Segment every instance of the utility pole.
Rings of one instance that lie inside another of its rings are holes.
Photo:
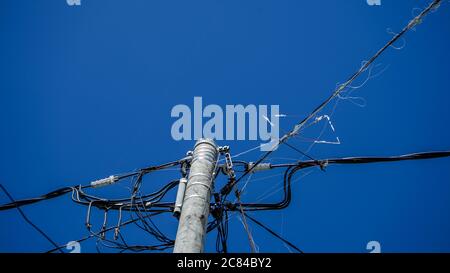
[[[184,195],[174,249],[173,253],[201,253],[204,249],[204,242],[209,213],[210,199],[219,153],[218,147],[212,139],[199,139],[196,143],[193,151],[188,180]]]

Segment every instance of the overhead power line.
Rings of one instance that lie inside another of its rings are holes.
[[[309,159],[275,164],[264,161],[276,150],[273,149],[265,153],[254,162],[234,161],[228,146],[218,147],[212,141],[203,141],[201,146],[195,146],[194,152],[188,152],[188,155],[178,160],[159,165],[147,167],[123,174],[113,175],[93,181],[87,184],[61,188],[37,197],[18,200],[14,200],[2,185],[0,186],[11,201],[0,206],[0,211],[17,208],[22,217],[55,247],[48,252],[61,251],[67,245],[59,246],[30,220],[21,209],[22,206],[29,205],[70,194],[72,201],[87,208],[85,226],[89,234],[75,242],[80,242],[93,238],[97,239],[97,248],[106,247],[122,252],[127,251],[137,252],[144,251],[164,251],[174,247],[179,252],[190,250],[201,251],[203,247],[203,239],[206,233],[217,231],[216,244],[217,252],[225,253],[229,251],[228,240],[228,223],[237,211],[241,215],[252,252],[257,251],[248,223],[247,218],[293,249],[302,254],[302,250],[247,213],[251,211],[263,211],[286,209],[291,203],[292,195],[291,186],[295,174],[304,169],[317,167],[323,170],[332,165],[383,163],[413,160],[424,160],[450,157],[450,151],[437,151],[416,153],[393,156],[369,156],[316,159],[287,142],[291,138],[300,133],[307,123],[345,90],[362,74],[366,71],[379,56],[403,36],[407,32],[412,29],[441,4],[441,0],[435,0],[397,34],[390,40],[342,84],[337,87],[329,96],[286,134],[277,141],[275,146],[286,145]],[[283,179],[277,192],[283,191],[282,199],[278,202],[266,203],[258,201],[251,203],[243,203],[241,194],[246,185],[239,189],[238,184],[244,177],[262,170],[279,170],[284,171]],[[179,170],[179,177],[171,180],[150,193],[143,193],[142,188],[146,174],[175,167]],[[94,195],[93,192],[99,187],[119,183],[125,180],[131,181],[131,192],[124,197],[115,199]],[[153,219],[157,216],[171,214],[180,218],[180,226],[176,240],[165,234]],[[132,224],[151,237],[154,242],[145,245],[128,243],[122,234],[122,228]],[[91,218],[94,209],[103,213],[103,222],[98,228],[94,227]],[[214,189],[214,182],[219,175],[226,175],[227,183],[220,189]],[[177,202],[167,201],[167,195],[178,186]],[[227,198],[233,189],[236,194],[236,200],[232,202]],[[115,212],[112,224],[111,210]],[[237,179],[235,173],[242,173]],[[221,164],[220,156],[225,163]],[[112,238],[107,237],[112,233]]]

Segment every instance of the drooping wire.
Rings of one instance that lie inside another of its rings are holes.
[[[58,247],[58,245],[41,229],[30,220],[23,211],[20,207],[21,206],[16,206],[17,209],[24,220],[38,232],[49,242],[56,247]],[[12,203],[16,202],[15,201],[14,199],[7,190],[1,183],[0,186],[0,187],[4,193],[5,193]],[[62,253],[65,253],[60,249],[58,250]]]
[[[251,216],[247,214],[247,218],[254,222],[256,224],[261,227],[274,236],[294,249],[298,252],[301,253],[305,253],[292,243],[285,239],[279,235],[262,223]]]
[[[254,253],[256,252],[256,248],[254,240],[248,225],[246,218],[246,214],[244,210],[243,209],[240,195],[241,195],[239,191],[235,185],[235,194],[239,205],[239,210],[242,216],[242,222],[248,238],[250,246],[251,252]]]
[[[80,239],[73,241],[80,243],[89,239],[100,235],[100,232],[92,234],[90,234]],[[133,223],[139,220],[140,219],[133,219],[126,221],[118,225],[119,227],[123,227]],[[56,247],[45,252],[47,253],[51,253],[59,250],[66,247],[66,243],[65,245],[57,246]],[[108,232],[118,227],[115,225],[104,229],[103,232]],[[150,215],[144,217],[152,217],[160,214],[164,212],[155,212]]]

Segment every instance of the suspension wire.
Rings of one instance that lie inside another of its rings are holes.
[[[243,209],[241,199],[241,195],[236,186],[235,188],[235,193],[237,200],[239,204],[239,210],[242,216],[242,222],[247,235],[249,241],[250,247],[252,253],[256,253],[256,249],[254,240],[248,225],[246,218],[246,214],[244,210]]]
[[[71,187],[65,187],[55,190],[43,195],[38,197],[25,199],[21,200],[17,200],[13,202],[2,205],[0,205],[0,211],[28,205],[47,200],[62,196],[73,191],[75,187],[76,188],[83,189],[94,187],[91,184],[82,186],[78,185],[75,185]],[[156,166],[152,166],[141,169],[137,171],[117,176],[118,181],[127,178],[138,175],[144,175],[150,172],[172,167],[178,165],[188,159],[183,157],[183,159],[176,161],[171,162]]]
[[[270,166],[273,168],[296,166],[303,168],[318,166],[324,166],[332,164],[364,164],[373,163],[392,162],[403,161],[418,160],[435,159],[439,158],[450,157],[450,151],[435,151],[431,152],[423,152],[407,154],[395,156],[383,157],[351,157],[337,158],[333,158],[318,160],[305,161],[296,163],[280,164]]]
[[[271,154],[282,144],[283,144],[290,138],[298,134],[305,124],[319,112],[352,83],[363,73],[364,73],[371,64],[385,51],[406,33],[411,29],[412,29],[418,24],[432,11],[436,9],[440,6],[442,0],[433,0],[434,1],[418,15],[414,18],[398,33],[371,57],[368,61],[363,63],[361,67],[345,82],[338,87],[332,94],[314,109],[310,114],[297,124],[295,125],[293,129],[277,141],[274,144],[271,150],[267,151],[263,156],[258,159],[252,167],[244,172],[239,178],[234,181],[234,185],[238,183],[256,167],[260,163],[266,159]]]
[[[17,209],[24,220],[37,231],[49,242],[56,247],[58,247],[58,246],[46,233],[30,220],[19,206],[16,206]],[[5,187],[1,184],[0,183],[0,187],[2,190],[13,203],[15,202],[14,198],[12,197]],[[64,252],[59,249],[59,250],[62,254]]]
[[[287,240],[283,238],[265,225],[263,224],[259,221],[247,214],[247,218],[254,222],[256,224],[264,229],[275,237],[282,241],[300,253],[304,253],[304,252],[292,243]]]

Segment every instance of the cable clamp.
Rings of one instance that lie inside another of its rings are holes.
[[[329,163],[328,164],[328,160],[321,160],[320,162],[319,160],[319,165],[321,170],[324,171],[325,171],[325,170]]]
[[[109,176],[109,177],[97,180],[91,182],[90,185],[95,188],[104,186],[112,184],[118,181],[120,179],[116,176],[113,175]]]

